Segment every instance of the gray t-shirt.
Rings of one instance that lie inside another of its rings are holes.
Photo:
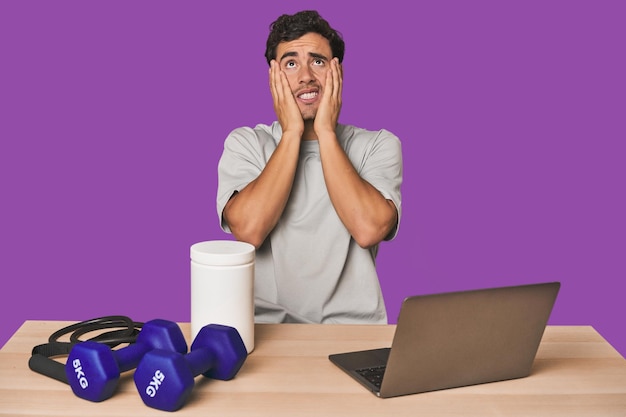
[[[290,196],[280,220],[263,244],[257,251],[255,261],[255,321],[260,322],[366,323],[386,323],[388,319],[375,265],[378,246],[362,249],[351,237],[335,211],[325,185],[317,141],[302,141],[298,166]],[[223,231],[231,233],[223,218],[222,213],[229,198],[259,176],[280,140],[283,131],[278,121],[269,126],[260,124],[254,128],[244,127],[235,130],[227,137],[218,167],[217,211]],[[393,201],[398,211],[398,225],[401,212],[402,155],[400,140],[387,130],[370,131],[347,125],[337,125],[337,136],[348,157],[361,177],[377,189],[386,198]],[[385,240],[392,240],[397,234],[397,226]]]

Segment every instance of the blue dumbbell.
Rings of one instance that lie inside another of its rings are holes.
[[[187,352],[187,343],[181,330],[177,324],[168,320],[155,319],[144,324],[137,337],[136,342],[126,347],[115,350],[104,344],[91,341],[81,342],[73,346],[65,366],[65,371],[70,385],[74,394],[81,398],[95,402],[106,400],[112,396],[116,388],[121,373],[134,369],[145,354],[154,349],[161,349],[178,352],[182,354]]]
[[[147,406],[164,411],[175,411],[181,408],[187,400],[193,389],[195,382],[194,378],[201,374],[209,378],[224,380],[230,380],[235,376],[245,361],[247,354],[246,347],[237,330],[233,327],[215,324],[209,324],[201,329],[192,343],[190,352],[186,355],[162,350],[155,350],[148,353],[143,357],[134,374],[135,384],[142,399]]]

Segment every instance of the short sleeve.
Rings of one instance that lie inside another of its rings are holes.
[[[376,136],[368,145],[365,153],[358,168],[360,176],[374,187],[387,199],[392,201],[396,207],[398,216],[398,221],[395,227],[384,240],[392,240],[397,234],[399,227],[402,210],[401,201],[401,189],[403,174],[403,164],[401,144],[399,138],[390,132],[384,129],[377,132]]]
[[[218,164],[217,212],[222,230],[232,233],[223,218],[223,211],[228,201],[235,193],[240,191],[260,175],[269,157],[275,148],[275,144],[272,139],[260,140],[264,133],[247,127],[243,127],[232,131],[227,137],[224,143],[224,149]]]

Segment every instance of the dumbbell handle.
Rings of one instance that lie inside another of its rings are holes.
[[[211,349],[205,348],[197,348],[184,355],[185,360],[191,371],[194,377],[207,372],[211,370],[216,364],[216,360],[217,356],[215,354]]]
[[[118,365],[120,372],[125,372],[136,368],[144,354],[155,348],[170,349],[183,353],[187,351],[187,346],[181,333],[179,339],[175,339],[176,342],[172,341],[174,347],[169,343],[169,339],[165,340],[154,337],[154,332],[146,332],[150,325],[151,331],[155,326],[166,327],[171,327],[175,328],[180,332],[176,323],[160,319],[155,319],[145,324],[144,327],[137,337],[136,342],[118,350],[112,350],[113,355]]]
[[[148,352],[151,348],[145,343],[133,343],[123,348],[115,350],[112,350],[113,357],[118,365],[120,373],[128,371],[136,368],[144,354]]]

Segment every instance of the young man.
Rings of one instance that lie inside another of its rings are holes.
[[[219,180],[217,206],[222,228],[239,240],[251,243],[257,248],[255,264],[255,313],[257,322],[376,323],[387,323],[386,312],[375,266],[379,242],[394,238],[398,229],[401,211],[402,158],[400,140],[387,130],[370,131],[338,123],[342,100],[344,40],[315,10],[280,16],[270,27],[266,56],[269,66],[269,82],[277,121],[270,125],[260,124],[253,128],[237,128],[227,137],[218,169]]]

